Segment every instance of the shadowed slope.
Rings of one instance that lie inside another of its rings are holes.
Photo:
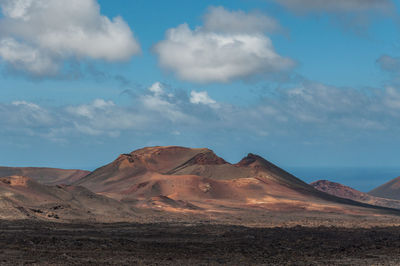
[[[373,196],[387,198],[393,199],[400,200],[400,177],[398,177],[381,186],[377,188],[376,188],[368,193],[369,194]]]
[[[52,185],[65,184],[69,185],[77,181],[90,173],[89,171],[77,170],[69,170],[50,168],[21,167],[0,167],[0,177],[13,176],[13,175],[18,176],[24,176],[29,177],[43,184]]]
[[[355,214],[376,211],[367,208],[379,209],[362,203],[340,198],[321,192],[259,156],[250,154],[237,164],[231,164],[216,155],[210,149],[196,149],[171,146],[167,147],[154,147],[141,149],[128,154],[121,155],[113,162],[96,170],[74,184],[84,186],[93,191],[138,206],[156,206],[165,210],[167,204],[172,209],[176,206],[191,206],[191,210],[224,211],[242,209],[262,209],[272,211],[309,211],[332,212]],[[380,209],[382,212],[391,211]]]
[[[364,203],[377,206],[400,209],[400,201],[396,200],[388,199],[377,197],[372,196],[366,193],[361,192],[347,186],[338,183],[332,182],[325,180],[322,180],[311,183],[313,187],[323,192],[342,198],[344,198]]]
[[[51,186],[43,185],[30,178],[21,176],[13,176],[9,177],[0,177],[0,219],[22,219],[33,218],[47,220],[69,221],[78,220],[89,220],[101,222],[115,221],[122,221],[135,216],[135,214],[131,209],[116,201],[94,193],[82,187],[69,186],[63,185]]]

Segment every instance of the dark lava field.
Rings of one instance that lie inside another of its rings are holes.
[[[149,224],[94,224],[90,225],[49,223],[29,221],[0,221],[0,265],[7,265],[400,265],[400,227],[359,229],[328,227],[307,228],[299,226],[291,228],[252,228],[236,226],[205,224],[171,224],[167,223]]]

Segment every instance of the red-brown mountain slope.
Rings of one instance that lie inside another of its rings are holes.
[[[29,177],[43,184],[52,185],[65,184],[69,185],[77,181],[90,173],[89,171],[77,170],[69,170],[50,168],[21,167],[0,167],[0,177],[13,176],[24,176]]]
[[[332,182],[325,180],[319,180],[310,184],[316,189],[329,194],[342,198],[350,199],[356,201],[377,206],[400,209],[400,201],[396,200],[388,199],[377,197],[372,196],[366,193],[361,192],[352,188],[338,183]]]
[[[309,211],[332,212],[355,214],[373,211],[371,206],[340,198],[321,192],[271,163],[256,155],[250,154],[237,164],[231,164],[216,155],[210,149],[195,149],[170,146],[168,147],[154,147],[141,149],[128,154],[121,155],[113,162],[96,170],[76,183],[98,193],[141,207],[155,207],[170,210],[188,206],[192,209],[221,212],[242,209],[260,209],[272,211]]]
[[[135,212],[130,208],[117,201],[94,193],[82,187],[62,185],[52,186],[43,185],[28,177],[18,176],[13,176],[9,177],[0,177],[0,219],[30,219],[32,218],[46,220],[63,221],[86,220],[100,222],[111,222],[126,221],[135,216]]]

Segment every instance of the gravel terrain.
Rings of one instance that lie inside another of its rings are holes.
[[[0,221],[0,265],[223,265],[385,265],[400,265],[400,227],[354,229],[354,228],[320,227],[311,228],[298,226],[290,228],[252,228],[237,226],[206,224],[172,224],[168,223],[148,224],[94,224],[90,225],[49,223],[28,221]]]

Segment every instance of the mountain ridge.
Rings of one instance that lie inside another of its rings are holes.
[[[333,196],[315,189],[301,180],[258,155],[250,153],[237,163],[231,164],[215,154],[212,150],[205,148],[199,148],[195,149],[176,146],[156,146],[139,149],[127,154],[122,154],[114,161],[94,171],[74,184],[86,187],[94,192],[127,202],[135,202],[139,204],[144,204],[154,198],[159,197],[187,203],[202,209],[226,207],[231,208],[241,207],[262,208],[269,210],[274,210],[281,206],[282,210],[288,209],[329,210],[331,205],[339,205],[345,209],[349,206],[378,208],[367,204]]]
[[[37,219],[47,219],[68,222],[75,219],[103,222],[160,221],[198,221],[204,219],[211,219],[221,222],[247,224],[265,224],[265,216],[288,221],[293,214],[298,219],[306,219],[305,224],[314,224],[313,219],[322,219],[332,217],[342,220],[352,221],[353,217],[380,217],[390,224],[392,217],[400,216],[400,211],[385,207],[381,207],[334,196],[318,190],[276,165],[260,156],[250,153],[238,162],[233,164],[226,161],[207,148],[190,148],[175,146],[157,146],[144,148],[117,156],[115,160],[82,177],[86,172],[61,171],[50,168],[44,177],[39,175],[37,179],[22,176],[6,177],[0,178],[0,219],[6,217]],[[40,178],[48,183],[77,179],[70,184],[47,185],[38,182]]]

